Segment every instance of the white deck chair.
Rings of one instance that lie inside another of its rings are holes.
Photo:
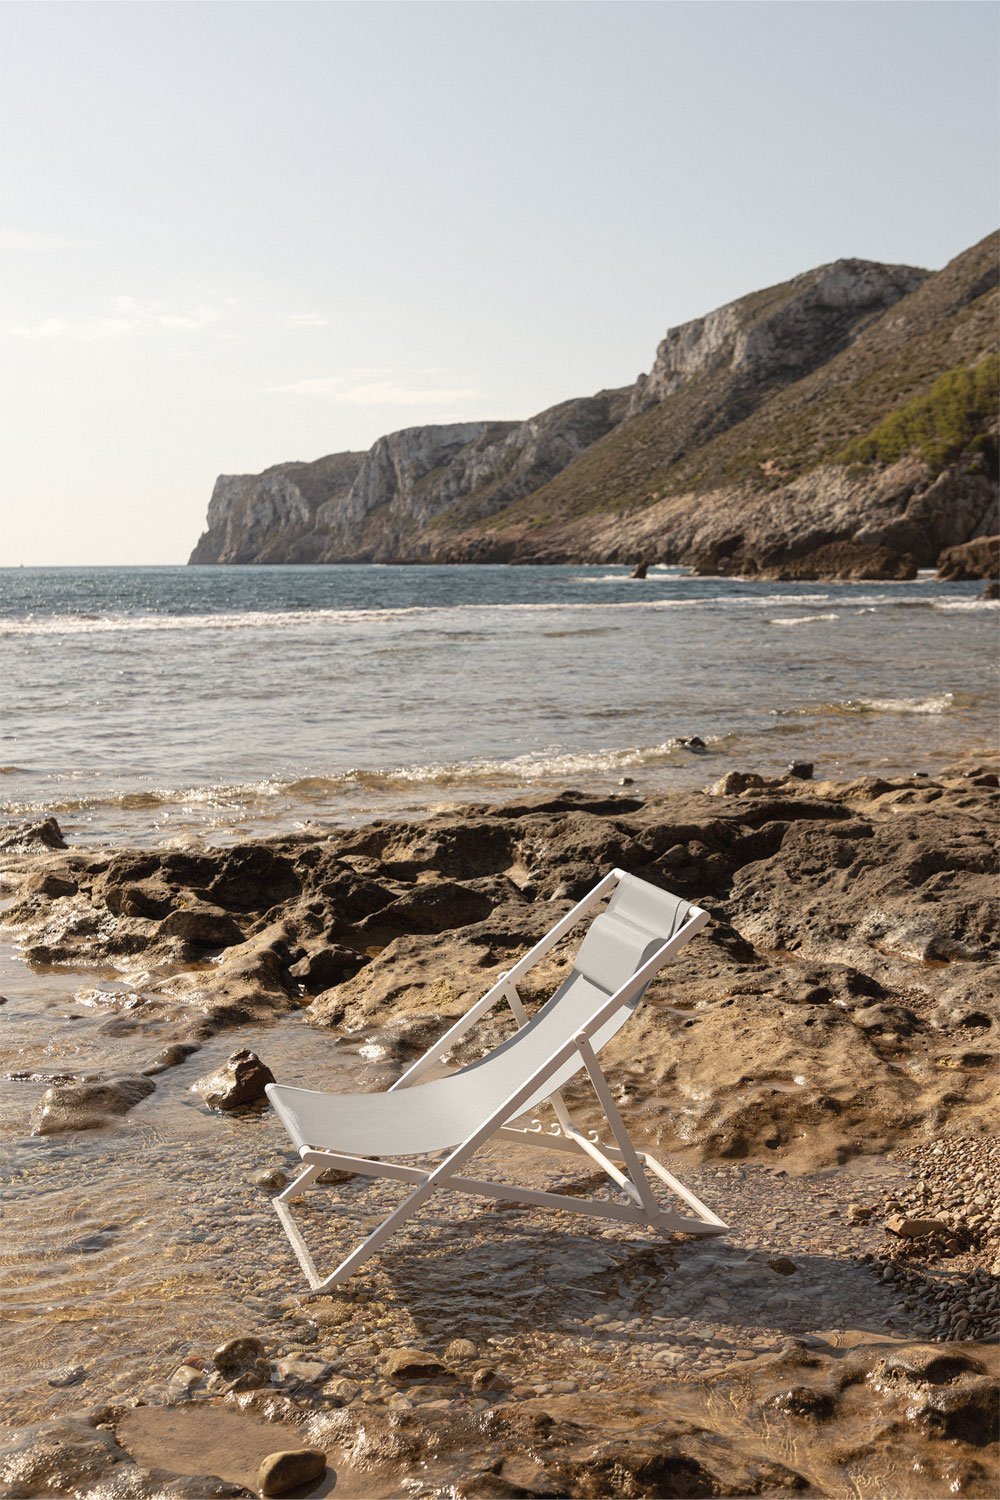
[[[719,1235],[729,1228],[656,1160],[633,1146],[595,1055],[628,1020],[655,974],[710,918],[700,909],[616,868],[596,885],[384,1094],[337,1095],[270,1083],[266,1092],[300,1154],[304,1170],[273,1202],[312,1290],[321,1293],[343,1282],[391,1237],[438,1188],[650,1226],[656,1231]],[[412,1192],[329,1276],[321,1277],[292,1216],[290,1203],[330,1167],[415,1184]],[[624,1202],[574,1197],[460,1175],[460,1168],[493,1137],[525,1146],[541,1146],[595,1161],[621,1192]],[[530,1020],[515,988],[519,978],[610,893],[608,907],[591,922],[568,977]],[[447,1076],[419,1084],[417,1080],[502,998],[512,1008],[520,1029],[482,1059]],[[580,1069],[587,1069],[614,1142],[607,1145],[574,1125],[559,1091]],[[548,1101],[558,1121],[547,1134],[536,1120],[531,1128],[515,1128],[511,1122]],[[673,1192],[691,1212],[687,1216],[660,1206],[647,1172]],[[425,1156],[447,1152],[439,1164],[422,1167],[377,1158]]]

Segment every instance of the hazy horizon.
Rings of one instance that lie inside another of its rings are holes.
[[[5,473],[0,565],[183,563],[198,537],[215,477],[369,445],[384,432],[438,421],[524,418],[562,400],[635,380],[668,327],[834,259],[849,257],[940,267],[996,226],[996,51],[1000,22],[994,6],[975,3],[583,3],[102,4],[7,4],[1,12],[5,219],[0,227]]]

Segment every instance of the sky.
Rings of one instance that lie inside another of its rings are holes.
[[[997,53],[1000,13],[992,3],[818,2],[561,0],[220,3],[3,3],[0,16],[0,565],[183,563],[200,533],[215,477],[369,445],[384,432],[438,421],[526,417],[563,399],[630,382],[649,364],[666,329],[746,293],[845,255],[938,268],[997,225]]]

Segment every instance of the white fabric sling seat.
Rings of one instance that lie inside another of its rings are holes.
[[[341,1095],[271,1084],[266,1092],[299,1152],[305,1170],[273,1201],[313,1291],[325,1291],[347,1279],[438,1187],[648,1225],[663,1233],[723,1234],[727,1227],[655,1159],[633,1147],[595,1055],[631,1017],[655,973],[709,918],[702,910],[622,871],[614,870],[578,903],[384,1094]],[[328,1166],[416,1183],[413,1193],[326,1278],[320,1276],[288,1207]],[[574,1197],[458,1176],[458,1169],[492,1137],[586,1156],[602,1167],[626,1201]],[[608,895],[608,905],[590,924],[567,978],[531,1019],[527,1017],[516,988],[517,980]],[[422,1083],[416,1081],[502,998],[512,1008],[520,1029],[479,1060],[444,1077]],[[588,1072],[614,1140],[606,1145],[575,1127],[559,1089],[582,1069]],[[555,1134],[510,1123],[547,1101],[556,1113]],[[685,1203],[688,1216],[662,1208],[647,1176],[649,1172]],[[382,1159],[420,1156],[449,1152],[439,1166],[423,1168]]]

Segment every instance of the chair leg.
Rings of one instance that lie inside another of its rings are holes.
[[[345,1281],[373,1255],[412,1215],[433,1191],[436,1185],[422,1181],[389,1216],[380,1224],[325,1278],[321,1276],[291,1212],[289,1201],[311,1185],[323,1170],[322,1165],[313,1163],[272,1201],[292,1247],[314,1294],[325,1292]]]

